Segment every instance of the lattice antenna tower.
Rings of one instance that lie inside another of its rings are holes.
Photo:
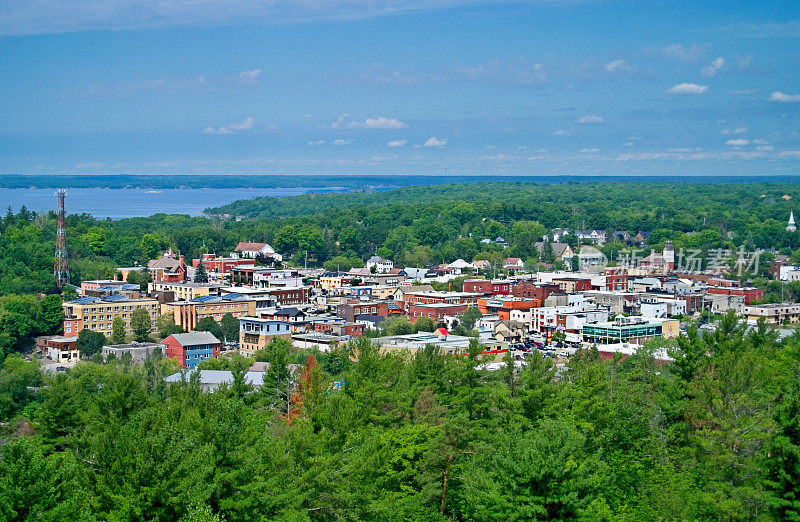
[[[57,217],[58,221],[56,237],[54,267],[54,275],[58,287],[61,288],[70,282],[69,277],[68,258],[66,236],[65,215],[66,217],[65,203],[66,189],[59,189],[56,193],[58,200],[58,206]]]

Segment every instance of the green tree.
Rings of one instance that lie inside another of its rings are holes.
[[[85,327],[79,334],[77,340],[77,346],[79,350],[84,357],[90,357],[93,355],[101,352],[103,346],[106,342],[106,338],[102,333],[91,330]]]
[[[459,324],[463,326],[466,330],[470,330],[474,329],[477,321],[482,317],[482,313],[478,309],[477,307],[472,306],[467,308],[458,318],[459,320]]]
[[[205,331],[209,332],[215,336],[219,340],[224,340],[224,333],[222,327],[211,317],[205,317],[198,320],[195,326],[194,331]]]
[[[34,361],[30,362],[26,361],[18,354],[11,354],[4,361],[0,375],[0,419],[5,421],[14,413],[21,410],[35,399],[36,393],[32,390],[43,385],[43,377],[38,362]]]
[[[195,270],[193,281],[196,283],[208,283],[208,275],[205,267],[203,263],[199,262]]]
[[[239,336],[239,320],[234,317],[231,313],[227,313],[222,316],[220,323],[225,342],[238,342]]]
[[[120,316],[116,316],[113,320],[112,325],[112,333],[110,339],[111,344],[124,344],[126,335],[125,326],[125,322]]]
[[[429,317],[423,317],[418,317],[414,324],[414,330],[417,332],[432,332],[437,329],[437,324],[435,320]]]
[[[40,306],[41,310],[39,319],[40,323],[40,331],[47,334],[58,333],[62,330],[64,315],[61,296],[57,294],[46,295],[41,301]]]
[[[184,330],[174,322],[174,314],[171,312],[163,314],[156,319],[156,327],[158,334],[161,339],[164,339],[175,333],[184,333]]]
[[[146,342],[150,340],[149,334],[152,328],[152,322],[149,311],[144,308],[138,308],[132,312],[130,321],[134,339],[138,342]]]
[[[384,330],[385,334],[388,336],[405,335],[414,333],[414,326],[407,317],[391,317],[382,322],[380,325]]]

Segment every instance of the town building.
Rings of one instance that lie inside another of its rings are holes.
[[[609,267],[605,269],[605,290],[610,291],[627,291],[629,279],[627,269],[620,267]]]
[[[193,330],[199,320],[209,316],[219,323],[223,316],[228,313],[237,318],[248,316],[254,316],[256,312],[256,301],[237,294],[228,294],[224,296],[209,296],[199,297],[190,301],[175,301],[161,304],[161,314],[173,313],[174,323],[188,331]]]
[[[763,288],[747,287],[732,287],[710,286],[706,288],[706,295],[739,295],[744,297],[744,304],[748,306],[752,304],[752,302],[757,300],[759,301],[763,300],[765,291]]]
[[[527,298],[535,298],[544,303],[551,293],[558,293],[562,292],[561,288],[558,285],[550,283],[541,283],[524,280],[514,285],[511,292],[514,297]]]
[[[328,352],[335,349],[339,345],[340,339],[338,336],[315,332],[308,333],[297,333],[292,335],[291,339],[294,346],[300,349],[318,349],[323,352]]]
[[[234,382],[232,371],[222,370],[195,370],[198,374],[197,380],[200,390],[206,392],[213,392],[223,386],[231,386]],[[263,385],[263,380],[266,374],[264,371],[247,371],[244,376],[244,382],[255,390],[259,390]],[[185,371],[176,373],[164,378],[164,382],[168,384],[174,384],[189,381],[190,377]]]
[[[274,287],[263,289],[264,294],[272,297],[278,306],[289,306],[307,304],[310,302],[311,294],[311,287],[299,286],[292,287],[289,286],[285,287]]]
[[[336,308],[336,315],[344,319],[349,322],[354,322],[356,316],[364,314],[381,316],[385,317],[389,315],[389,303],[386,301],[368,301],[351,300],[340,304]]]
[[[476,304],[478,299],[484,296],[480,293],[468,292],[448,292],[426,291],[421,292],[411,291],[404,291],[402,297],[404,308],[407,309],[414,304],[430,304],[437,303],[465,305]]]
[[[513,281],[506,279],[493,280],[479,279],[471,279],[463,281],[463,290],[467,292],[497,295],[510,295],[512,292]]]
[[[524,262],[522,259],[514,257],[510,257],[503,260],[503,269],[509,271],[514,272],[524,270]]]
[[[648,319],[641,317],[627,317],[619,316],[611,321],[583,324],[582,336],[583,342],[595,344],[630,343],[640,344],[648,340],[661,337],[666,338],[673,338],[679,336],[679,321],[674,319]]]
[[[485,351],[489,350],[494,351],[507,349],[508,343],[492,339],[479,339],[442,333],[419,332],[414,334],[382,337],[373,339],[373,344],[379,346],[381,351],[386,352],[402,351],[406,350],[412,353],[430,346],[436,347],[441,353],[449,355],[458,355],[469,353],[471,341],[478,341],[480,350]]]
[[[200,259],[196,259],[192,260],[192,266],[196,269],[201,262],[208,274],[217,274],[221,276],[231,276],[233,268],[242,267],[255,267],[256,260],[251,258],[227,257],[216,256],[216,254],[208,253],[202,255]]]
[[[581,271],[596,271],[606,265],[606,257],[601,251],[594,247],[588,245],[581,247],[577,255],[578,261],[578,266]]]
[[[468,308],[468,304],[460,304],[441,302],[436,302],[432,303],[413,304],[408,307],[409,320],[413,323],[420,317],[428,317],[433,319],[437,322],[442,322],[446,316],[454,316],[462,314]]]
[[[239,340],[239,350],[240,354],[250,357],[257,351],[266,347],[270,340],[276,337],[281,337],[287,339],[291,339],[291,330],[290,323],[282,321],[272,320],[255,317],[241,317],[239,320],[240,329]]]
[[[170,282],[160,281],[162,282],[152,282],[148,284],[148,292],[172,292],[175,300],[184,300],[189,301],[199,297],[216,296],[220,296],[220,289],[227,285],[219,283]]]
[[[165,357],[175,359],[182,368],[194,369],[201,361],[219,357],[222,344],[214,335],[209,332],[201,331],[193,331],[193,332],[173,334],[168,337],[161,342]]]
[[[394,268],[394,264],[391,260],[382,258],[376,255],[369,258],[366,263],[366,268],[369,272],[374,273],[379,273],[383,274],[387,273]]]
[[[743,310],[743,314],[748,322],[754,323],[763,317],[767,323],[777,325],[789,323],[797,323],[800,316],[800,303],[783,302],[785,303],[775,303],[745,306]]]
[[[45,340],[46,354],[47,358],[57,363],[73,363],[78,361],[80,357],[80,352],[77,346],[77,341],[76,337],[58,336],[51,336]]]
[[[148,261],[147,269],[150,273],[152,281],[159,282],[163,281],[174,282],[181,282],[187,280],[188,271],[183,254],[176,257],[171,248],[160,258]]]
[[[267,243],[247,242],[239,242],[234,250],[235,254],[243,258],[258,259],[270,259],[275,262],[282,262],[282,256],[276,253],[274,249]]]
[[[121,317],[125,323],[126,332],[132,333],[130,320],[132,312],[137,309],[146,309],[151,318],[151,326],[155,327],[155,321],[160,316],[158,300],[150,298],[130,299],[121,295],[112,295],[104,298],[92,297],[82,297],[73,301],[65,302],[62,306],[64,311],[63,330],[65,336],[70,337],[77,336],[82,329],[86,328],[109,335],[112,330],[112,324],[115,317]]]
[[[129,344],[107,345],[103,346],[101,352],[104,361],[108,361],[111,356],[119,360],[123,358],[126,354],[129,355],[133,364],[143,364],[147,358],[153,355],[157,349],[161,352],[162,345],[158,343],[146,342],[138,342],[134,341]]]
[[[575,253],[567,243],[557,242],[551,242],[550,244],[556,261],[569,262]],[[536,242],[534,246],[539,252],[541,257],[544,252],[545,242]]]
[[[552,278],[552,283],[558,286],[561,291],[567,293],[574,293],[588,290],[592,290],[592,282],[591,278],[576,276],[560,276]]]
[[[331,290],[331,289],[350,285],[352,280],[354,277],[345,272],[325,272],[319,279],[319,285],[322,290]]]

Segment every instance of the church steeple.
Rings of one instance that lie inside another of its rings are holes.
[[[793,212],[790,212],[790,216],[786,230],[792,232],[796,231],[796,227],[795,220],[793,214]]]

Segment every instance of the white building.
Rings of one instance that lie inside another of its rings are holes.
[[[372,272],[374,266],[374,273],[387,273],[394,268],[393,261],[376,256],[373,256],[367,260],[366,265],[366,269]]]

